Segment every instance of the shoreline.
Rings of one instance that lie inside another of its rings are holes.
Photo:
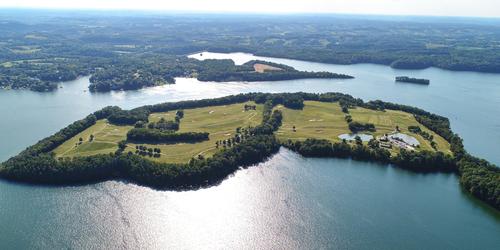
[[[459,137],[452,132],[447,119],[413,107],[381,102],[361,102],[348,95],[338,93],[316,94],[299,93],[293,94],[276,94],[250,93],[211,99],[158,104],[136,108],[132,112],[144,112],[148,114],[155,112],[164,112],[181,108],[191,108],[253,101],[263,97],[266,101],[263,122],[253,130],[251,139],[226,150],[221,151],[207,159],[196,160],[188,165],[182,164],[157,163],[132,154],[123,154],[118,151],[114,154],[68,159],[62,161],[54,159],[50,154],[54,147],[61,144],[71,137],[91,126],[98,119],[107,118],[115,112],[108,107],[70,125],[56,134],[41,141],[3,163],[0,169],[0,174],[3,178],[34,183],[71,184],[121,177],[138,184],[158,188],[171,188],[201,186],[222,181],[241,167],[260,163],[277,152],[282,145],[307,157],[336,157],[388,163],[417,172],[454,172],[462,176],[461,183],[468,190],[479,183],[470,182],[476,179],[463,180],[464,175],[474,175],[479,169],[492,178],[500,173],[498,168],[467,154]],[[268,102],[281,96],[300,96],[306,100],[321,100],[325,102],[335,102],[341,100],[347,100],[365,108],[379,109],[382,107],[393,110],[402,110],[422,117],[420,122],[431,123],[422,125],[443,136],[452,145],[453,158],[443,158],[444,154],[430,154],[425,151],[414,152],[403,150],[395,157],[389,156],[384,149],[371,149],[366,146],[350,146],[349,144],[335,143],[319,139],[308,139],[303,142],[278,142],[273,135],[281,125],[282,114],[272,108],[279,103]],[[128,111],[121,111],[126,116],[131,114],[127,121],[132,122],[143,118],[134,115]],[[34,175],[30,174],[31,168],[47,169]],[[488,202],[491,197],[483,197],[473,192],[476,197]],[[150,175],[154,169],[163,174],[154,176]],[[233,157],[231,162],[223,163],[227,157]],[[253,147],[254,151],[240,152]],[[191,170],[204,169],[200,172]]]

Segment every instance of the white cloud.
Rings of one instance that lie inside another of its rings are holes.
[[[114,9],[162,10],[213,12],[270,12],[287,13],[291,12],[328,13],[354,13],[414,15],[444,15],[467,16],[485,16],[500,17],[500,0],[477,0],[473,1],[467,0],[169,0],[165,1],[153,0],[41,0],[0,0],[0,6],[7,7],[56,8]]]

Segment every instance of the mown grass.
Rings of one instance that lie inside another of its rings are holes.
[[[387,133],[393,132],[397,125],[401,132],[415,137],[420,143],[420,147],[421,149],[433,151],[429,141],[424,139],[423,137],[417,134],[411,133],[408,129],[409,126],[419,126],[424,131],[432,135],[437,145],[437,150],[447,153],[451,153],[449,144],[445,139],[428,129],[417,121],[412,114],[400,111],[389,110],[383,111],[377,111],[358,107],[354,109],[348,109],[354,121],[366,123],[371,123],[375,124],[376,132],[372,133],[375,136],[381,136]]]
[[[280,140],[304,140],[308,138],[326,139],[335,142],[341,141],[338,137],[339,135],[351,132],[345,119],[345,115],[342,111],[338,103],[326,103],[306,100],[304,110],[293,110],[279,106],[275,108],[283,111],[283,124],[276,134]],[[383,111],[376,111],[358,107],[353,109],[348,109],[353,121],[365,123],[373,123],[376,128],[376,132],[362,132],[367,134],[371,134],[375,137],[380,136],[394,131],[397,125],[401,132],[415,137],[421,144],[420,149],[433,150],[429,142],[419,135],[408,131],[408,126],[420,126],[422,130],[432,134],[437,145],[437,150],[447,153],[451,153],[449,143],[440,136],[426,128],[415,120],[414,115],[404,112],[391,110]],[[294,133],[293,129],[294,125],[296,129]]]
[[[241,127],[255,126],[261,123],[262,117],[262,105],[257,105],[257,110],[244,111],[244,104],[256,105],[252,102],[221,106],[215,106],[193,109],[188,109],[184,111],[184,118],[181,120],[179,132],[206,132],[210,133],[209,140],[204,142],[196,143],[160,144],[140,144],[128,143],[125,152],[135,152],[135,145],[143,145],[150,148],[161,148],[161,158],[149,158],[157,161],[173,163],[184,163],[189,161],[193,157],[200,155],[207,157],[211,156],[218,150],[215,145],[216,141],[230,138],[234,136],[236,128]],[[118,126],[111,124],[105,120],[98,120],[96,124],[67,141],[55,149],[56,157],[74,157],[113,153],[118,149],[118,142],[126,139],[126,134],[133,126]],[[163,118],[170,120],[174,120],[176,111],[172,111],[161,113],[154,113],[150,115],[149,120],[153,122],[157,121]],[[94,140],[90,142],[90,135],[94,135]],[[79,143],[79,138],[83,138],[83,143]]]
[[[193,109],[188,109],[184,110],[184,118],[181,120],[179,132],[206,132],[210,133],[208,141],[196,143],[160,144],[157,145],[129,143],[126,152],[130,151],[135,152],[135,145],[143,145],[150,148],[161,148],[161,158],[148,158],[156,161],[174,163],[183,163],[187,162],[192,158],[201,155],[208,158],[220,149],[216,148],[215,142],[233,137],[235,134],[236,128],[241,127],[255,126],[261,123],[262,119],[262,105],[257,105],[256,111],[244,111],[244,105],[249,104],[256,105],[252,102],[220,106],[215,106]],[[154,113],[149,116],[149,121],[157,121],[162,118],[173,121],[176,111],[162,113]]]
[[[115,152],[118,148],[118,142],[126,139],[126,133],[133,127],[129,126],[119,126],[111,124],[106,120],[100,120],[94,125],[65,142],[54,150],[56,157],[70,157],[87,156],[99,154],[106,154]],[[90,135],[94,135],[94,140],[90,142]],[[80,145],[79,140],[81,137],[83,141]]]
[[[271,65],[257,63],[253,65],[255,71],[259,73],[263,73],[267,71],[278,71],[282,70],[281,68],[270,66]]]
[[[350,132],[344,118],[344,116],[338,103],[330,103],[311,101],[304,101],[305,106],[303,110],[295,110],[286,108],[282,106],[278,106],[274,109],[280,109],[283,113],[283,118],[282,125],[276,133],[277,137],[282,140],[305,140],[308,138],[316,138],[327,139],[333,141],[340,141],[338,135]],[[294,133],[293,129],[294,125],[296,129]]]
[[[241,127],[255,126],[261,123],[263,105],[256,105],[256,110],[244,111],[244,104],[256,104],[252,102],[244,103],[220,106],[215,106],[184,110],[184,117],[181,121],[179,132],[206,132],[210,133],[208,141],[193,143],[161,144],[142,144],[128,143],[125,152],[135,152],[136,145],[143,145],[149,148],[161,148],[161,154],[160,158],[148,158],[156,161],[174,163],[186,163],[192,158],[201,155],[205,157],[209,157],[219,150],[215,146],[216,141],[232,138],[235,134],[236,128]],[[306,100],[304,110],[294,110],[279,106],[275,107],[284,113],[282,125],[275,135],[281,140],[304,140],[308,138],[326,139],[335,142],[341,141],[337,136],[350,132],[345,117],[338,103],[326,103]],[[56,157],[74,157],[113,153],[118,149],[118,142],[126,139],[126,134],[133,126],[119,126],[111,124],[106,120],[98,120],[96,124],[67,141],[55,149]],[[419,124],[411,114],[399,111],[376,111],[362,108],[348,109],[354,121],[374,124],[377,130],[368,134],[379,136],[394,131],[395,127],[399,126],[401,132],[414,136],[421,144],[421,149],[432,150],[430,143],[419,135],[408,132],[408,125],[421,126],[421,129],[433,135],[439,150],[450,154],[449,145],[443,138]],[[174,120],[176,111],[160,113],[154,113],[150,115],[149,120],[154,123],[162,118],[169,120]],[[90,135],[94,135],[94,140],[90,142]],[[79,138],[83,139],[81,144]]]

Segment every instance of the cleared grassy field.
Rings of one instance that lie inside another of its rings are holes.
[[[447,153],[451,153],[449,144],[445,139],[428,129],[417,121],[415,119],[413,115],[405,112],[392,110],[380,111],[376,111],[358,107],[354,109],[348,109],[354,121],[366,123],[371,123],[375,124],[376,132],[372,133],[376,136],[380,136],[387,133],[393,132],[398,125],[401,132],[415,137],[420,143],[420,149],[433,150],[429,141],[425,140],[422,136],[412,133],[408,130],[408,126],[419,126],[423,130],[434,136],[434,140],[437,144],[437,150]]]
[[[259,73],[263,73],[267,71],[278,71],[282,70],[281,68],[270,66],[271,65],[262,64],[256,63],[258,64],[254,64],[254,70]]]
[[[0,63],[1,66],[6,67],[12,67],[14,64],[11,62],[6,62],[1,64]]]
[[[220,106],[215,106],[193,109],[188,109],[184,110],[184,118],[181,120],[179,132],[206,132],[210,133],[208,141],[196,143],[160,144],[156,145],[144,144],[137,144],[129,143],[126,151],[135,151],[135,145],[143,145],[152,148],[161,148],[161,158],[148,158],[157,161],[173,163],[183,163],[188,162],[191,158],[200,154],[206,157],[213,155],[218,150],[215,145],[215,141],[231,138],[235,133],[236,127],[242,127],[255,126],[261,123],[262,119],[262,105],[257,105],[256,110],[244,111],[244,104],[256,105],[252,102]],[[173,121],[176,111],[162,113],[154,113],[149,116],[149,121],[157,121],[162,118]]]
[[[128,143],[125,152],[135,152],[136,145],[143,145],[149,148],[161,148],[161,154],[160,158],[148,158],[156,161],[174,163],[184,163],[199,155],[209,157],[219,150],[215,146],[216,141],[227,139],[234,136],[236,128],[241,127],[255,126],[261,123],[263,107],[252,102],[220,106],[215,106],[184,110],[184,117],[181,121],[179,132],[210,132],[209,140],[197,143],[161,144],[154,145],[150,144],[140,144]],[[307,101],[303,110],[294,110],[279,106],[275,108],[283,111],[283,122],[281,128],[275,133],[280,140],[304,140],[308,138],[326,139],[339,142],[338,136],[350,132],[346,121],[338,103],[330,103]],[[113,153],[118,149],[118,142],[126,139],[126,134],[133,126],[119,126],[113,125],[104,120],[99,120],[96,124],[67,141],[55,149],[56,157],[74,157]],[[432,150],[430,143],[419,135],[409,132],[407,128],[411,125],[418,125],[423,130],[433,135],[437,144],[438,150],[449,153],[449,145],[444,139],[417,122],[412,115],[404,112],[388,110],[384,112],[361,108],[349,109],[354,121],[374,124],[377,131],[369,134],[377,136],[392,132],[397,125],[402,132],[414,136],[421,144],[422,149]],[[160,113],[154,113],[150,115],[149,120],[154,123],[162,118],[169,120],[174,120],[176,111]],[[244,104],[256,105],[256,110],[244,111]],[[90,135],[94,135],[94,140],[90,141]],[[80,144],[79,138],[84,139]],[[294,133],[293,129],[294,125],[296,129]]]
[[[129,126],[118,126],[108,123],[107,120],[98,120],[96,124],[75,136],[58,147],[53,151],[56,153],[56,157],[68,157],[87,156],[99,154],[106,154],[115,152],[118,148],[118,142],[126,139],[126,133],[133,127]],[[90,135],[94,135],[94,140],[90,143]],[[83,138],[83,142],[79,145],[79,138]]]
[[[311,101],[304,101],[305,106],[303,110],[295,110],[286,108],[282,106],[275,107],[283,112],[283,118],[282,125],[276,133],[277,137],[282,140],[292,139],[293,140],[305,140],[308,138],[316,138],[327,139],[333,141],[340,141],[338,135],[350,132],[347,124],[344,119],[344,116],[338,103],[330,103]],[[296,126],[296,132],[293,131],[293,126]]]
[[[303,140],[310,138],[327,139],[335,142],[342,141],[337,137],[342,134],[350,133],[347,123],[344,119],[345,114],[342,112],[338,103],[326,103],[306,100],[304,110],[293,110],[279,106],[275,108],[283,111],[283,124],[276,134],[280,140]],[[419,135],[408,131],[408,126],[412,125],[421,127],[421,129],[433,135],[438,149],[439,150],[450,154],[449,143],[440,136],[429,130],[415,120],[412,114],[399,111],[388,110],[384,112],[360,108],[354,109],[348,109],[354,121],[366,123],[373,123],[376,128],[376,132],[363,132],[375,136],[380,136],[386,133],[391,133],[398,125],[401,132],[415,137],[421,144],[421,149],[433,150],[429,142]],[[297,128],[293,132],[293,126]]]

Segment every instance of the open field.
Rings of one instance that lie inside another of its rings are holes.
[[[293,110],[279,106],[275,108],[283,110],[283,124],[276,134],[280,140],[303,140],[310,138],[326,139],[335,142],[341,141],[337,136],[347,133],[351,133],[345,120],[345,115],[342,111],[338,103],[327,103],[312,101],[304,101],[305,106],[303,110]],[[354,121],[365,123],[373,123],[376,128],[376,132],[362,132],[366,134],[371,134],[377,137],[394,131],[395,127],[399,126],[401,132],[415,137],[420,143],[420,148],[428,150],[433,150],[429,142],[419,135],[408,131],[408,125],[420,126],[422,130],[432,134],[439,150],[450,154],[449,144],[445,139],[426,128],[415,120],[412,114],[399,111],[388,110],[386,111],[377,111],[358,107],[354,109],[348,109]],[[293,126],[297,128],[293,132]]]
[[[7,67],[12,67],[14,64],[11,62],[3,62],[5,63],[1,63],[0,66]]]
[[[215,145],[216,141],[230,138],[234,136],[236,128],[241,127],[255,126],[261,123],[262,119],[262,105],[257,105],[256,110],[244,111],[244,104],[256,105],[252,102],[235,104],[220,106],[215,106],[184,110],[184,117],[180,123],[179,132],[206,132],[210,133],[209,140],[197,143],[158,144],[157,145],[129,143],[126,151],[135,151],[135,145],[143,145],[149,148],[161,148],[161,158],[148,158],[157,161],[173,163],[187,163],[191,158],[201,154],[205,157],[211,156],[218,150]],[[176,111],[161,113],[152,113],[148,119],[152,122],[164,118],[167,120],[174,120]]]
[[[206,157],[213,155],[217,150],[215,146],[215,141],[231,138],[235,133],[236,127],[242,127],[255,126],[261,123],[262,117],[262,105],[257,105],[256,110],[244,111],[244,105],[249,104],[256,105],[252,102],[221,106],[216,106],[193,109],[188,109],[184,111],[184,117],[181,121],[179,131],[177,132],[206,132],[210,133],[209,140],[204,142],[196,143],[158,144],[140,144],[128,143],[125,152],[135,152],[135,145],[143,145],[149,148],[161,148],[161,158],[149,158],[157,161],[175,163],[187,163],[191,158],[200,154]],[[67,141],[55,149],[56,157],[73,157],[112,153],[118,149],[118,142],[126,139],[126,134],[133,126],[119,126],[108,123],[106,120],[99,120],[96,124]],[[171,111],[162,113],[154,113],[150,115],[149,120],[154,123],[164,117],[167,120],[174,120],[176,111]],[[90,142],[90,135],[94,135],[94,140]],[[83,143],[79,143],[79,138],[83,138]]]
[[[389,110],[383,111],[377,111],[358,107],[354,109],[348,109],[354,121],[365,123],[373,123],[376,128],[376,132],[372,133],[376,136],[380,136],[394,131],[396,126],[398,126],[401,132],[415,137],[420,143],[420,148],[433,151],[429,141],[425,140],[422,136],[412,133],[408,131],[408,126],[419,126],[423,130],[434,136],[434,140],[437,144],[437,150],[447,153],[451,153],[449,143],[443,138],[425,127],[415,120],[414,115],[400,111]]]
[[[39,35],[33,34],[28,34],[27,36],[26,34],[24,38],[27,39],[43,40],[47,39],[47,37]]]
[[[330,103],[310,101],[304,101],[305,106],[303,110],[295,110],[286,108],[282,106],[278,106],[275,108],[283,111],[283,120],[282,125],[276,133],[278,138],[282,140],[286,139],[299,140],[304,140],[308,138],[316,138],[327,139],[333,141],[340,141],[338,135],[350,132],[347,124],[344,119],[344,116],[338,103]],[[293,126],[296,126],[296,132],[293,131]]]
[[[56,153],[56,157],[69,157],[86,156],[100,154],[106,154],[115,152],[118,148],[118,142],[126,139],[126,133],[133,127],[129,126],[118,126],[108,123],[107,120],[98,120],[96,124],[75,136],[58,147],[53,151]],[[94,140],[90,143],[90,135],[94,135]],[[83,142],[79,145],[79,138],[83,138]]]
[[[156,161],[175,163],[184,163],[200,154],[208,158],[218,150],[215,145],[216,141],[228,139],[234,136],[236,128],[241,127],[255,126],[261,123],[263,105],[257,105],[255,110],[244,111],[244,104],[256,105],[253,102],[228,105],[208,107],[184,110],[184,117],[180,123],[179,132],[206,132],[210,133],[208,141],[193,143],[161,144],[142,144],[128,143],[125,152],[135,152],[136,145],[143,145],[149,148],[161,148],[161,154],[160,158],[149,158]],[[275,108],[283,111],[283,124],[276,133],[277,137],[282,140],[303,140],[310,138],[327,139],[334,142],[342,141],[337,137],[342,134],[350,133],[342,111],[338,103],[330,103],[311,101],[306,100],[304,110],[295,110],[286,108],[280,105]],[[126,139],[126,134],[133,126],[119,126],[113,125],[104,120],[99,120],[96,124],[67,141],[55,149],[56,157],[72,157],[111,153],[117,150],[119,141]],[[432,150],[430,143],[421,136],[407,131],[410,125],[420,126],[422,130],[432,134],[439,150],[450,154],[449,145],[444,139],[417,122],[411,114],[399,111],[388,110],[384,111],[378,111],[361,108],[348,109],[354,121],[365,123],[374,123],[377,132],[365,132],[376,137],[394,131],[395,127],[399,126],[401,132],[415,137],[420,143],[422,149]],[[154,113],[149,116],[149,122],[156,122],[163,118],[167,120],[174,120],[176,111]],[[90,135],[94,135],[94,140],[90,142]],[[79,138],[83,138],[80,144]],[[292,131],[294,125],[296,130]]]
[[[18,54],[29,54],[37,52],[41,50],[38,46],[17,46],[9,50],[11,51]]]
[[[283,69],[276,67],[274,67],[269,65],[257,63],[258,64],[254,64],[254,68],[256,72],[261,73],[263,73],[267,71],[279,71]]]

